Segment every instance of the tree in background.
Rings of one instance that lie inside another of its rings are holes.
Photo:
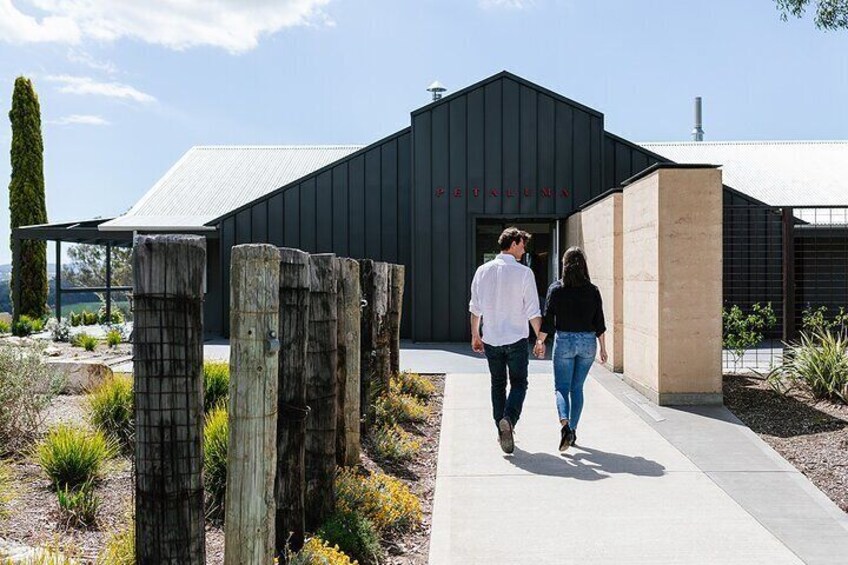
[[[62,271],[63,287],[101,287],[106,286],[106,246],[80,244],[69,248],[68,253],[71,263],[65,266]],[[112,247],[111,252],[111,264],[112,286],[132,286],[132,249]],[[105,297],[101,293],[97,293],[103,301]]]
[[[12,228],[28,225],[47,223],[43,168],[43,147],[39,101],[31,81],[23,76],[15,80],[10,117],[12,131],[11,152],[11,181],[9,187],[10,214]],[[48,285],[46,255],[46,241],[21,241],[19,263],[12,266],[12,288],[15,288],[16,280],[20,280],[20,296],[12,298],[19,300],[20,304],[13,304],[15,316],[26,315],[40,319],[47,311]]]
[[[803,16],[808,6],[814,4],[816,8],[814,21],[817,28],[827,30],[848,29],[848,0],[803,0],[775,0],[779,11],[783,20],[787,20],[789,15],[799,18]]]

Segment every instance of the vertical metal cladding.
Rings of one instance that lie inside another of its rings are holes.
[[[419,110],[412,115],[414,163],[413,172],[413,293],[414,314],[412,338],[421,341],[457,341],[466,339],[468,332],[467,310],[468,290],[473,273],[474,231],[478,216],[544,218],[563,217],[604,190],[603,148],[603,115],[510,74],[502,73]]]
[[[411,129],[406,128],[239,209],[218,220],[221,243],[218,273],[223,291],[207,298],[218,312],[222,334],[229,335],[229,302],[223,298],[229,293],[230,252],[233,245],[251,242],[298,248],[309,253],[334,253],[340,256],[371,259],[410,265],[412,239],[410,235],[411,147]],[[411,301],[404,302],[402,335],[410,336]],[[409,268],[405,285],[411,287]]]

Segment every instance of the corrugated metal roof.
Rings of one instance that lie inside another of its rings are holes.
[[[848,205],[848,141],[729,141],[725,142],[700,142],[638,143],[643,147],[679,163],[714,163],[722,166],[724,184],[752,197],[771,205],[801,206],[810,205]]]
[[[197,146],[192,148],[125,214],[99,226],[104,230],[201,228],[205,223],[309,174],[362,148],[358,145],[332,145],[326,146],[304,145],[300,146]]]

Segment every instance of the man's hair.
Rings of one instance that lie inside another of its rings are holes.
[[[513,243],[519,243],[524,240],[525,244],[533,237],[529,233],[521,230],[515,227],[506,228],[499,237],[498,242],[501,250],[505,251],[509,249]]]

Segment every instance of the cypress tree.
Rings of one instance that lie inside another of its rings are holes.
[[[40,105],[31,80],[21,76],[16,79],[13,94],[11,110],[9,114],[12,130],[11,153],[11,181],[9,186],[10,218],[12,227],[47,223],[43,168],[43,144],[41,130]],[[13,264],[11,286],[14,290],[16,278],[20,279],[20,304],[13,303],[15,317],[22,315],[41,317],[47,312],[48,285],[46,259],[46,241],[21,241],[20,264]]]

